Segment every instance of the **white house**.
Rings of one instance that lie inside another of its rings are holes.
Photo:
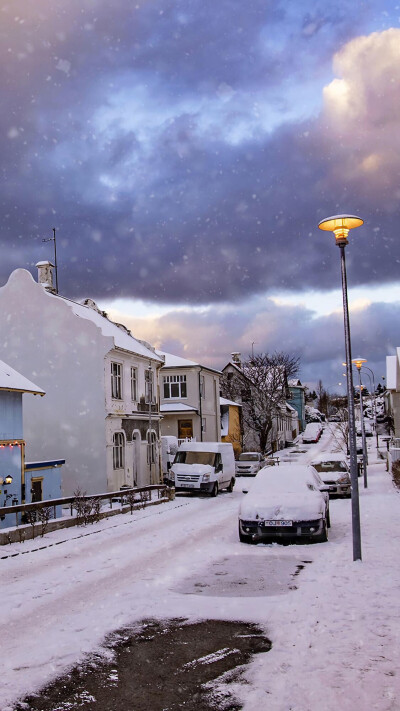
[[[134,338],[126,328],[112,322],[89,300],[83,305],[56,294],[52,282],[52,263],[39,262],[39,284],[27,270],[19,269],[12,273],[6,285],[0,289],[0,326],[1,330],[0,357],[34,381],[40,382],[46,393],[39,419],[27,401],[24,411],[24,430],[27,443],[27,458],[37,460],[45,450],[48,457],[64,457],[67,463],[63,470],[62,487],[64,496],[72,495],[77,488],[90,493],[116,490],[123,485],[142,485],[158,482],[160,478],[158,443],[159,439],[159,398],[156,373],[164,361],[149,345]],[[149,397],[153,400],[150,410]]]
[[[400,348],[396,348],[396,355],[386,356],[386,379],[387,397],[386,395],[388,415],[392,419],[393,429],[392,433],[396,437],[400,437]]]
[[[174,435],[179,439],[194,438],[198,441],[220,441],[221,437],[219,381],[221,372],[187,359],[167,353],[157,351],[160,357],[164,358],[165,362],[160,371],[161,406],[160,410],[162,415],[161,430],[161,435]]]

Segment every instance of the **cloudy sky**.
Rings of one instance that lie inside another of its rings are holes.
[[[302,357],[301,379],[312,384],[321,377],[328,388],[343,380],[341,362],[344,356],[339,253],[332,236],[317,229],[320,219],[336,213],[360,214],[366,224],[350,234],[347,259],[354,354],[367,358],[378,380],[384,373],[385,356],[400,344],[399,210],[400,202],[400,5],[390,0],[246,0],[112,0],[0,0],[0,130],[2,179],[0,185],[1,284],[16,267],[26,267],[35,275],[35,262],[52,257],[52,244],[42,242],[56,227],[60,293],[78,300],[89,296],[139,336],[161,348],[221,368],[233,352],[286,350]]]

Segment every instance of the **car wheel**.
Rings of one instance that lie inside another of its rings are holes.
[[[329,507],[327,510],[327,514],[326,519],[328,529],[329,528],[331,527],[330,512]]]
[[[211,492],[211,496],[213,497],[217,497],[219,492],[218,482],[215,482]]]
[[[319,537],[318,538],[318,542],[327,542],[328,540],[328,531],[326,518],[323,522],[323,529]]]
[[[235,480],[236,479],[232,478],[229,485],[228,484],[227,490],[228,492],[232,492],[235,484]]]

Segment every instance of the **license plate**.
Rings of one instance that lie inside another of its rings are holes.
[[[264,526],[275,527],[285,527],[292,526],[293,522],[290,520],[268,520],[264,521]]]
[[[183,486],[186,488],[195,488],[195,484],[191,483],[182,483],[182,487]]]

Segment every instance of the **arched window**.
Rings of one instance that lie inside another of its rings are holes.
[[[125,443],[124,436],[122,432],[116,432],[113,436],[113,470],[124,468],[124,457]]]

